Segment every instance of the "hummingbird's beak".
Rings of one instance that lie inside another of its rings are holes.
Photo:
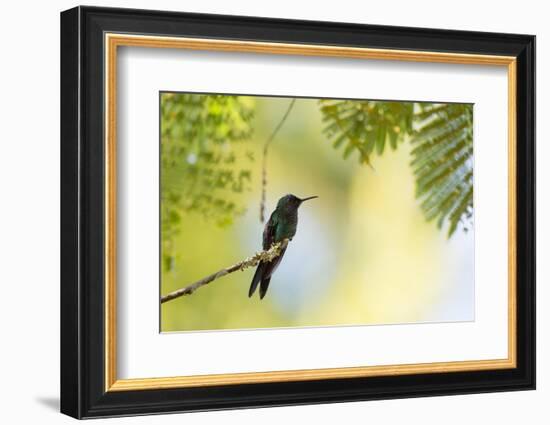
[[[318,196],[311,196],[306,198],[300,199],[301,204],[302,203],[306,201],[311,199],[318,198]]]

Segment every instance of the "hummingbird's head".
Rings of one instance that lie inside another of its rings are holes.
[[[278,201],[277,208],[289,208],[298,209],[301,204],[306,201],[311,199],[318,198],[318,196],[312,196],[304,198],[300,198],[292,194],[288,194],[284,196]]]

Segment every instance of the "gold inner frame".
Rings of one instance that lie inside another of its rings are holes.
[[[516,228],[516,58],[512,56],[503,56],[366,48],[224,40],[151,36],[105,33],[105,41],[105,189],[105,377],[105,391],[122,391],[222,385],[364,377],[429,373],[507,369],[516,367],[516,253],[517,249]],[[502,66],[507,67],[508,77],[508,355],[507,359],[462,361],[315,369],[166,377],[162,378],[117,379],[116,368],[116,266],[117,262],[116,251],[116,148],[117,50],[119,46],[240,52],[385,60]]]

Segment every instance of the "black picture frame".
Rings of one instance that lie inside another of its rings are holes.
[[[275,19],[88,7],[77,7],[61,12],[61,413],[80,418],[305,404],[535,389],[535,37],[530,35],[474,32]],[[113,392],[105,391],[104,254],[104,205],[105,173],[104,154],[104,36],[106,32],[129,33],[288,43],[513,56],[517,58],[517,316],[517,367],[512,369],[355,378]]]

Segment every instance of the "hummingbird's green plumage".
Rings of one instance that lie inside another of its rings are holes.
[[[267,250],[275,243],[280,242],[286,239],[292,240],[296,233],[298,220],[298,209],[303,202],[318,197],[314,196],[301,199],[291,194],[283,196],[278,202],[275,210],[274,210],[264,228],[263,235],[263,249]],[[278,257],[269,262],[260,262],[257,268],[252,281],[249,292],[249,298],[253,295],[259,283],[260,285],[260,299],[263,299],[267,291],[272,275],[280,263],[287,248],[284,248]]]

